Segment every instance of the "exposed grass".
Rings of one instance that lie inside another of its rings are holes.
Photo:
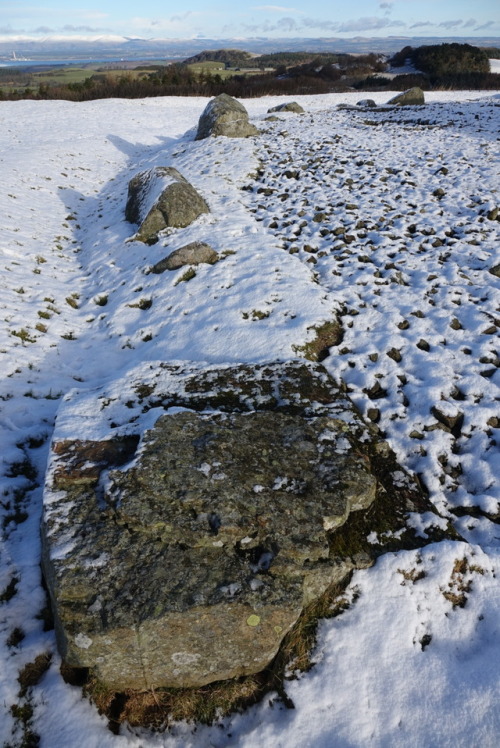
[[[24,346],[25,343],[35,343],[35,338],[31,336],[28,330],[24,328],[19,329],[21,330],[14,330],[11,332],[12,336],[19,338],[22,342]]]
[[[51,661],[51,655],[48,653],[44,653],[37,656],[33,662],[29,662],[23,667],[18,676],[18,681],[21,687],[20,695],[24,696],[28,688],[32,687],[38,684],[42,677],[49,668]]]
[[[78,301],[79,297],[79,293],[73,293],[65,299],[67,304],[73,308],[78,310],[79,306]]]
[[[15,744],[4,744],[4,748],[37,748],[40,744],[40,736],[32,730],[33,708],[29,702],[22,704],[17,704],[10,707],[11,714],[20,727],[21,737]]]
[[[190,268],[184,272],[183,275],[176,279],[174,283],[175,286],[182,282],[187,282],[192,279],[196,276],[196,271],[192,268]]]
[[[311,361],[318,362],[323,361],[329,354],[329,349],[333,346],[337,345],[342,341],[343,335],[342,327],[338,320],[328,321],[317,327],[309,328],[314,331],[315,335],[313,339],[302,346],[293,346],[294,351],[305,358]]]
[[[13,598],[17,591],[17,587],[20,580],[15,576],[13,576],[5,588],[0,594],[0,603],[7,602]]]
[[[11,648],[15,648],[22,642],[25,637],[24,631],[19,627],[15,627],[11,632],[8,637],[6,641],[7,646]]]
[[[271,315],[269,310],[263,311],[254,309],[249,312],[243,312],[242,315],[243,319],[250,319],[254,321],[262,320],[267,318]]]

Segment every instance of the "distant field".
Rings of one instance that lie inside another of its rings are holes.
[[[249,75],[258,74],[262,72],[260,68],[226,68],[223,62],[207,61],[206,62],[194,63],[188,66],[190,70],[197,74],[204,72],[212,75],[219,74],[222,79],[226,79],[236,75]]]
[[[131,69],[105,69],[100,65],[91,65],[83,67],[74,67],[70,66],[63,68],[55,68],[33,74],[34,83],[45,83],[49,85],[66,85],[70,83],[81,82],[94,75],[105,75],[111,77],[120,77],[125,76],[134,78],[143,76],[148,73],[143,68]]]
[[[37,90],[40,85],[45,85],[50,87],[81,83],[95,75],[101,75],[114,78],[122,77],[135,78],[143,77],[159,67],[159,65],[148,63],[136,68],[122,67],[110,69],[99,63],[82,66],[65,65],[42,69],[35,72],[31,69],[5,68],[0,69],[0,89],[6,93],[24,89],[28,87]]]

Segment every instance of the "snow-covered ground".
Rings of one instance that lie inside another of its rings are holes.
[[[12,705],[32,704],[33,714],[27,726],[41,736],[41,748],[172,746],[329,746],[497,746],[500,732],[500,615],[499,442],[500,438],[498,332],[500,321],[500,279],[489,271],[500,263],[500,225],[490,212],[500,204],[500,94],[479,92],[426,93],[427,108],[395,111],[337,109],[338,103],[356,103],[359,93],[299,98],[306,115],[282,115],[280,122],[264,122],[267,109],[280,101],[274,97],[243,102],[263,132],[258,139],[194,141],[194,128],[207,100],[197,97],[83,103],[7,101],[0,105],[1,267],[0,515],[3,525],[0,552],[0,739],[11,746],[22,744],[22,718]],[[452,519],[464,539],[383,557],[373,568],[356,574],[349,589],[356,600],[342,616],[322,623],[313,670],[285,686],[296,707],[291,711],[273,699],[208,729],[179,725],[163,736],[125,729],[113,736],[92,705],[61,679],[53,631],[43,632],[39,533],[44,465],[60,398],[72,388],[91,388],[143,361],[184,359],[214,363],[292,358],[318,325],[340,313],[346,335],[324,363],[334,376],[343,378],[362,413],[376,419],[404,465],[419,474],[439,512]],[[135,228],[123,220],[128,181],[138,170],[155,165],[174,165],[204,196],[212,211],[187,229],[173,231],[152,247],[130,240]],[[170,251],[197,239],[209,243],[226,258],[213,266],[201,266],[192,280],[179,282],[184,270],[156,275],[146,270]],[[52,665],[41,681],[21,699],[17,678],[21,669],[42,653],[52,653]],[[370,96],[382,104],[391,96],[377,93]],[[453,424],[452,433],[441,428],[443,419]]]

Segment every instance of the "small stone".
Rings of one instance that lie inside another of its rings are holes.
[[[445,190],[442,188],[438,188],[432,192],[433,196],[440,198],[445,196],[446,194]]]
[[[463,327],[459,320],[457,318],[453,318],[451,322],[450,323],[450,327],[455,330],[459,330],[463,329]]]
[[[430,346],[428,342],[424,339],[420,339],[417,344],[417,348],[426,352],[430,352]]]
[[[402,358],[400,350],[399,350],[395,348],[391,348],[388,352],[387,350],[387,355],[393,360],[398,363],[401,362]]]
[[[296,102],[292,101],[293,102],[287,102],[268,109],[268,113],[281,112],[290,112],[300,114],[305,113],[303,107]]]
[[[376,381],[372,387],[363,389],[363,392],[368,395],[369,398],[373,400],[382,398],[387,396],[387,389],[383,388],[379,381]]]
[[[451,433],[457,438],[460,436],[464,418],[464,414],[458,411],[453,415],[448,414],[442,411],[438,407],[434,406],[430,409],[432,414],[443,428]]]
[[[213,264],[219,259],[217,253],[209,245],[202,242],[195,241],[176,250],[153,266],[150,271],[155,274],[160,274],[167,270],[175,270],[186,265]]]

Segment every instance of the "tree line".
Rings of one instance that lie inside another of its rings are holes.
[[[186,62],[152,68],[135,75],[131,72],[115,75],[97,73],[80,82],[50,85],[46,83],[33,85],[33,77],[24,77],[25,83],[7,93],[0,88],[0,98],[13,100],[20,99],[61,99],[73,101],[85,101],[107,98],[143,98],[157,96],[214,96],[224,92],[238,98],[247,98],[274,95],[326,94],[331,92],[389,90],[401,91],[417,85],[424,90],[449,89],[468,89],[483,90],[500,89],[500,75],[489,72],[488,53],[470,45],[453,43],[415,48],[405,47],[391,59],[392,66],[404,65],[409,59],[417,72],[388,78],[382,76],[387,64],[379,55],[314,54],[305,52],[283,53],[262,56],[251,61],[273,69],[250,75],[235,71],[230,77],[224,77],[210,69],[194,69]],[[218,60],[232,66],[238,58],[235,50],[218,50]],[[4,69],[0,82],[8,76],[8,69]],[[196,57],[207,57],[212,53],[206,52]]]

